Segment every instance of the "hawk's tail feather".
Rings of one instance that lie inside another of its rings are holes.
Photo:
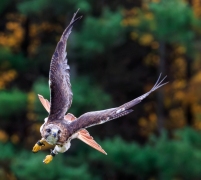
[[[42,95],[38,94],[39,99],[42,104],[49,114],[50,110],[50,105],[48,100],[46,99],[44,99],[44,97]]]
[[[86,129],[83,133],[83,131],[79,131],[78,136],[77,138],[79,139],[88,145],[92,147],[102,153],[106,155],[107,155],[107,154],[98,143],[94,140],[92,136],[91,137],[87,130]]]

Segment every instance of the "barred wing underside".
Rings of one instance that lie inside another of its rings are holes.
[[[85,128],[99,124],[105,123],[106,122],[126,115],[132,112],[132,107],[139,103],[145,98],[152,92],[164,85],[168,83],[167,82],[162,84],[162,83],[166,77],[164,77],[160,82],[161,73],[156,83],[150,91],[135,99],[118,107],[100,111],[89,112],[82,115],[76,120],[71,123],[70,125],[72,129],[73,134],[81,129]]]
[[[70,81],[70,77],[69,72],[70,74],[70,68],[68,64],[67,65],[67,61],[66,54],[67,56],[66,49],[66,42],[71,32],[73,25],[77,20],[82,19],[79,16],[76,20],[75,17],[77,13],[77,12],[76,12],[73,17],[69,25],[65,30],[62,35],[60,40],[58,43],[52,58],[50,66],[49,79],[49,84],[51,93],[50,94],[50,113],[48,119],[48,121],[61,120],[63,120],[66,112],[70,108],[72,101],[73,94],[72,93]]]
[[[78,135],[77,138],[79,139],[90,146],[99,151],[105,154],[107,154],[102,148],[93,138],[86,129],[81,129],[83,130],[78,131]],[[38,95],[40,101],[44,107],[47,111],[49,114],[50,109],[50,105],[49,101],[42,96],[43,95]],[[73,121],[77,118],[72,114],[69,113],[65,115],[64,119],[68,121]]]

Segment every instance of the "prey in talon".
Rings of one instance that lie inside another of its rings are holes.
[[[81,140],[90,146],[103,153],[106,154],[106,153],[96,141],[90,135],[86,128],[97,125],[102,124],[109,121],[126,115],[133,111],[133,107],[139,103],[144,99],[151,93],[167,83],[163,83],[165,76],[161,81],[161,74],[152,89],[148,92],[118,107],[113,108],[104,110],[89,112],[86,113],[77,118],[72,114],[66,113],[69,109],[72,103],[73,95],[71,88],[70,77],[70,68],[67,62],[66,42],[71,32],[73,26],[81,17],[76,18],[76,12],[67,28],[64,31],[57,45],[54,53],[51,60],[49,74],[50,99],[50,103],[47,99],[42,98],[44,97],[39,94],[39,98],[42,104],[49,114],[44,123],[40,128],[42,139],[37,142],[33,148],[32,152],[39,152],[45,141],[46,142],[54,146],[54,148],[48,156],[42,161],[46,164],[52,161],[55,156],[59,153],[63,153],[67,151],[70,147],[72,139],[77,138]]]

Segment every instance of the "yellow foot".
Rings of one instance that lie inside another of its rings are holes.
[[[44,141],[43,139],[42,139],[38,141],[34,146],[32,150],[32,152],[36,153],[37,152],[42,149],[40,148],[43,146],[45,146]]]
[[[42,161],[46,164],[47,164],[51,162],[53,158],[53,156],[51,155],[47,155],[45,159]]]
[[[37,144],[35,144],[32,150],[32,152],[36,153],[37,152],[41,150],[41,146],[40,146]]]

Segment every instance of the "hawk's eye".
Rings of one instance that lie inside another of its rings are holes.
[[[51,129],[46,129],[46,132],[49,132],[47,133],[51,132]]]
[[[61,132],[61,130],[59,130],[58,133],[59,135]]]

